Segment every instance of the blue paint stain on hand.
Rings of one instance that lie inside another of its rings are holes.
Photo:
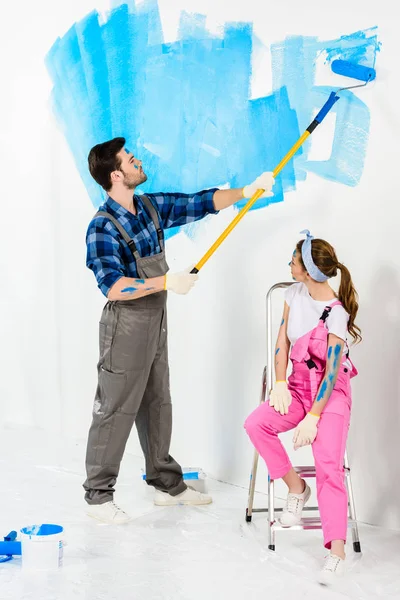
[[[166,191],[202,189],[227,182],[233,187],[239,187],[268,170],[272,171],[304,130],[335,88],[315,85],[316,59],[325,52],[327,61],[341,58],[374,63],[379,48],[376,27],[324,42],[313,37],[291,36],[271,46],[272,76],[272,94],[256,99],[250,99],[253,41],[251,24],[226,24],[222,38],[206,30],[206,17],[182,12],[178,41],[165,44],[157,0],[147,0],[138,6],[132,1],[115,6],[104,19],[95,10],[71,27],[63,37],[56,40],[45,59],[53,84],[52,98],[54,110],[93,204],[97,207],[104,201],[104,193],[91,177],[87,168],[87,153],[92,146],[118,135],[137,141],[133,151],[143,162],[153,189]],[[352,186],[359,182],[363,170],[370,125],[369,109],[352,91],[345,91],[331,111],[337,116],[331,155],[327,161],[309,161],[310,141],[306,142],[276,179],[273,198],[259,199],[252,211],[283,200],[283,192],[295,189],[297,182],[305,180],[309,171],[326,179]],[[180,229],[167,229],[166,238],[175,235]],[[176,98],[190,98],[188,102],[176,102]],[[246,203],[244,199],[237,204],[238,209]]]

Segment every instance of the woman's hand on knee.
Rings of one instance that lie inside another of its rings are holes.
[[[318,431],[317,425],[320,417],[319,416],[308,413],[295,429],[293,437],[294,449],[296,450],[301,447],[312,444],[316,438]]]
[[[292,397],[287,385],[286,381],[276,381],[271,391],[269,399],[269,405],[282,415],[288,414],[288,409],[292,401]]]

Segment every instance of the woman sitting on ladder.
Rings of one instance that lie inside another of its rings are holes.
[[[287,454],[277,435],[295,428],[293,439],[295,449],[311,444],[315,461],[317,494],[325,547],[330,550],[319,578],[321,584],[333,583],[344,567],[348,501],[344,478],[343,464],[351,410],[351,394],[350,379],[358,373],[350,360],[346,337],[348,331],[356,343],[361,340],[360,329],[354,324],[358,309],[357,295],[348,269],[338,261],[334,248],[326,240],[314,239],[306,229],[306,238],[297,244],[290,263],[292,278],[298,282],[286,289],[283,317],[278,335],[275,353],[275,369],[276,381],[271,392],[269,401],[262,404],[246,419],[245,428],[255,448],[265,461],[271,478],[275,480],[281,477],[288,487],[287,500],[280,519],[281,525],[289,527],[300,523],[303,508],[310,496],[310,487],[293,469]],[[337,275],[338,270],[342,273],[338,295],[330,286],[328,280]],[[289,349],[293,368],[286,384]]]

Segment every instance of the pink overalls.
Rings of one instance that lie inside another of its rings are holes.
[[[296,341],[290,355],[293,367],[292,373],[288,380],[288,387],[292,396],[292,402],[287,415],[282,415],[266,402],[260,405],[246,420],[245,428],[254,446],[265,461],[271,478],[276,479],[281,478],[288,473],[292,466],[285,450],[277,435],[295,428],[311,408],[316,397],[319,386],[325,374],[326,360],[329,333],[325,321],[333,307],[342,303],[337,301],[325,308],[317,326]],[[350,379],[357,375],[357,371],[346,354],[340,358],[341,362],[339,373],[334,388],[318,423],[318,433],[312,447],[315,462],[318,504],[320,513],[325,547],[330,549],[331,540],[346,540],[347,532],[347,513],[348,501],[344,478],[343,463],[351,412],[351,394]]]

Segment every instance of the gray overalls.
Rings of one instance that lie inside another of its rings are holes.
[[[106,302],[99,326],[100,359],[98,365],[98,382],[93,411],[93,418],[89,433],[86,460],[87,478],[83,486],[86,491],[85,498],[89,504],[100,504],[112,500],[115,486],[126,444],[135,421],[146,464],[146,482],[158,489],[176,495],[186,490],[180,465],[169,455],[170,442],[172,430],[172,408],[170,395],[167,338],[167,319],[166,304],[167,292],[163,291],[133,300]],[[156,227],[161,253],[141,258],[133,241],[118,221],[107,212],[98,212],[95,216],[105,216],[111,220],[129,246],[135,258],[139,278],[150,278],[165,275],[169,268],[165,258],[164,238],[157,212],[147,196],[141,196],[142,200]]]

